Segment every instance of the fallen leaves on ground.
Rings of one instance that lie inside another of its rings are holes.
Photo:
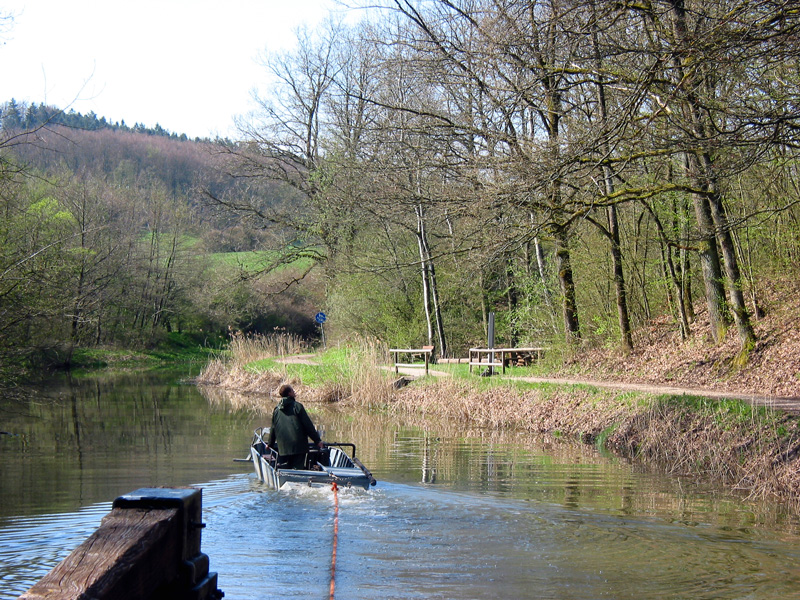
[[[692,336],[687,340],[681,341],[677,325],[670,316],[662,317],[637,332],[634,337],[634,351],[628,355],[605,348],[582,349],[578,356],[566,365],[564,375],[576,374],[598,380],[710,389],[716,391],[793,398],[800,397],[800,282],[782,282],[765,290],[760,300],[766,312],[764,317],[753,321],[757,342],[749,352],[745,366],[735,366],[742,349],[735,326],[731,325],[723,342],[717,345],[712,343],[706,311],[701,306],[702,300],[696,303],[697,316],[691,326]]]

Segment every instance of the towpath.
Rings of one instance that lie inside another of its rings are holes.
[[[764,406],[784,411],[788,413],[800,416],[800,397],[780,397],[728,391],[722,391],[705,388],[692,388],[671,386],[656,384],[620,382],[612,382],[588,379],[574,378],[518,377],[508,377],[511,379],[536,383],[548,383],[568,385],[588,385],[601,388],[629,391],[637,391],[650,394],[677,395],[689,395],[710,398],[741,400],[755,406]]]
[[[800,397],[781,397],[731,391],[722,391],[705,388],[672,386],[660,384],[638,383],[606,381],[584,378],[576,378],[512,376],[501,376],[507,380],[525,381],[532,383],[548,383],[562,385],[586,385],[600,388],[624,391],[635,391],[649,394],[664,395],[688,395],[708,398],[740,400],[755,406],[763,406],[786,412],[800,417]],[[405,375],[418,376],[422,373],[422,369],[406,368],[400,368],[400,373]],[[450,373],[430,369],[428,374],[436,376],[450,376]]]
[[[783,397],[700,388],[673,386],[658,384],[602,381],[594,379],[572,377],[568,378],[551,377],[504,376],[504,379],[530,382],[535,383],[547,383],[563,385],[586,385],[600,388],[627,391],[634,391],[651,394],[666,395],[689,395],[709,398],[741,400],[755,406],[763,406],[783,411],[796,416],[800,416],[800,397]],[[284,362],[314,364],[313,354],[288,356],[283,359]],[[424,375],[424,368],[412,368],[400,367],[400,374],[416,377]],[[451,377],[450,373],[429,368],[429,375],[440,377]],[[394,371],[394,367],[382,367],[387,370]]]

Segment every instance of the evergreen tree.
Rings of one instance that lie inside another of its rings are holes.
[[[13,97],[6,105],[2,113],[2,128],[6,131],[12,131],[21,129],[23,125],[23,120],[19,105]]]

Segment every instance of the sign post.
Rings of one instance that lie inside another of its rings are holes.
[[[487,348],[491,350],[494,349],[495,333],[495,312],[490,312],[488,316],[488,341]],[[494,374],[494,368],[491,363],[495,363],[495,355],[493,351],[489,355],[489,360],[490,364],[489,369],[489,374],[492,375]]]
[[[315,320],[319,325],[322,339],[323,343],[323,348],[326,348],[326,344],[324,328],[324,324],[327,318],[324,312],[318,312],[315,316]]]

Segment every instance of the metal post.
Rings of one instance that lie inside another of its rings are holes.
[[[321,336],[323,344],[323,348],[326,349],[326,342],[324,328],[324,324],[327,318],[324,312],[320,311],[315,316],[315,321],[319,324]]]
[[[495,327],[495,315],[494,311],[489,313],[488,328],[488,349],[494,349]],[[495,362],[494,358],[494,352],[489,353],[489,374],[492,375],[494,374],[493,366],[494,365],[490,364]]]

